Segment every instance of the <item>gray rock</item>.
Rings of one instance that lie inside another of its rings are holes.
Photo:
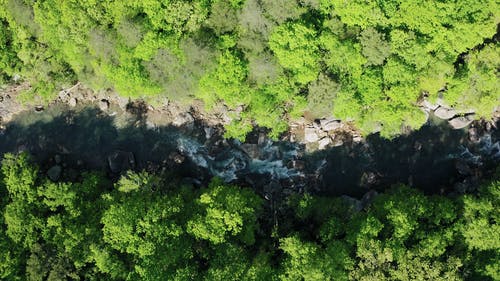
[[[204,127],[205,137],[207,140],[211,138],[212,137],[214,133],[214,129],[211,127]]]
[[[303,170],[305,167],[305,162],[301,160],[292,160],[287,163],[287,167],[290,169]]]
[[[455,110],[443,107],[440,107],[434,111],[434,115],[439,118],[445,120],[447,120],[453,118],[457,113]]]
[[[319,140],[319,137],[317,133],[315,128],[307,127],[304,130],[304,139],[306,143],[308,143],[315,142]]]
[[[348,205],[351,210],[357,212],[361,211],[363,208],[363,206],[361,200],[345,195],[342,195],[341,197]]]
[[[318,149],[320,149],[321,150],[326,148],[331,142],[330,138],[328,137],[326,137],[319,140],[318,145]]]
[[[455,129],[461,129],[466,127],[472,123],[473,122],[473,118],[471,117],[465,116],[459,116],[448,121],[449,124]]]
[[[341,123],[340,121],[336,120],[331,120],[333,121],[326,122],[325,121],[323,125],[322,123],[322,129],[326,131],[332,131],[340,128],[342,124]]]
[[[477,128],[471,127],[473,128],[469,128],[468,133],[468,137],[471,142],[478,143],[480,140],[480,136],[479,136]],[[491,127],[490,123],[486,123],[486,125],[490,125]],[[489,131],[487,127],[486,129],[488,131]]]
[[[244,143],[246,144],[242,144],[240,147],[250,158],[257,159],[260,157],[260,152],[259,148],[257,144],[250,144]]]
[[[115,98],[118,105],[121,109],[125,111],[127,108],[127,106],[129,103],[130,102],[128,98],[120,97],[121,96],[116,96]]]
[[[428,110],[432,110],[433,111],[437,109],[438,109],[439,105],[439,104],[435,103],[437,104],[432,104],[431,102],[426,99],[425,99],[419,104],[423,107]]]
[[[56,181],[60,178],[62,171],[62,167],[58,165],[55,165],[48,170],[47,174],[50,180],[55,181]]]
[[[265,133],[259,133],[258,139],[257,144],[258,142],[258,145],[262,146],[266,145],[267,142],[267,138]]]
[[[182,155],[176,152],[172,152],[169,156],[170,159],[174,161],[174,163],[179,164],[183,163],[185,161],[185,157]]]
[[[109,108],[109,101],[105,99],[101,99],[103,100],[100,100],[98,106],[99,104],[99,109],[102,111],[107,111]]]
[[[343,144],[343,143],[342,139],[338,138],[337,138],[333,139],[333,140],[331,144],[332,147],[336,147],[344,145]]]
[[[107,158],[109,167],[112,172],[114,173],[118,173],[124,171],[129,170],[133,168],[135,164],[135,159],[133,153],[129,152],[120,151],[116,151]]]
[[[177,115],[173,121],[172,124],[175,126],[179,126],[191,124],[194,122],[194,119],[192,115],[186,112],[184,112],[182,113]]]
[[[77,99],[73,97],[68,101],[68,105],[71,107],[75,107],[77,104]]]
[[[353,136],[353,137],[352,141],[357,143],[362,141],[362,137],[360,136]]]
[[[361,201],[363,208],[365,208],[369,206],[378,195],[378,194],[375,190],[371,190],[364,194],[361,200]]]

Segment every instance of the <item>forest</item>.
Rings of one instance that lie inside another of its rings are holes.
[[[152,100],[159,97],[190,103],[194,98],[203,100],[207,109],[221,103],[232,109],[239,107],[243,110],[226,128],[226,136],[243,139],[253,126],[268,127],[275,138],[288,129],[288,121],[306,113],[312,118],[332,116],[344,120],[351,120],[365,134],[375,131],[388,138],[401,133],[402,128],[418,129],[426,121],[426,117],[416,104],[422,97],[455,108],[458,112],[474,110],[476,118],[489,117],[500,100],[498,73],[500,61],[497,31],[500,15],[499,2],[494,0],[439,1],[393,0],[217,0],[69,1],[0,0],[0,76],[3,81],[29,81],[33,87],[22,96],[26,100],[49,101],[59,91],[80,81],[95,89],[112,88],[122,96]]]
[[[43,136],[20,137],[12,142],[15,148],[0,156],[0,280],[12,281],[107,280],[288,280],[292,281],[355,280],[369,281],[394,280],[500,280],[500,167],[489,169],[500,154],[493,113],[500,112],[500,2],[496,0],[153,0],[128,1],[112,0],[0,0],[0,101],[7,86],[28,84],[27,90],[14,98],[45,113],[61,91],[81,84],[95,92],[108,91],[141,104],[146,109],[165,100],[188,105],[201,100],[207,113],[223,105],[232,115],[218,144],[260,147],[287,135],[291,122],[302,118],[310,121],[328,118],[359,132],[357,146],[368,155],[371,148],[361,138],[376,132],[387,143],[406,132],[418,132],[430,116],[420,108],[423,102],[452,109],[460,118],[468,114],[478,120],[459,142],[461,152],[446,159],[431,158],[433,140],[405,142],[405,146],[387,152],[387,160],[395,167],[417,163],[417,157],[429,157],[429,167],[448,169],[461,177],[447,179],[449,186],[436,185],[436,192],[425,192],[405,178],[406,183],[377,188],[378,194],[366,200],[296,190],[270,200],[259,186],[214,177],[191,185],[172,169],[114,171],[110,169],[68,168],[73,174],[55,180],[48,175],[47,166],[24,144],[34,139],[39,150],[52,144]],[[64,136],[98,144],[106,137],[119,139],[126,136],[93,128],[94,133]],[[453,180],[467,178],[479,185],[457,193]],[[147,123],[143,120],[125,133],[146,135]],[[111,112],[95,110],[86,117],[112,119]],[[205,159],[232,164],[235,157],[213,157],[207,151]],[[187,148],[170,162],[192,161]],[[481,171],[480,153],[490,154],[488,170]],[[304,160],[284,162],[278,157],[271,159],[285,169],[288,163],[305,166]],[[0,139],[10,129],[23,127],[5,125],[0,114]],[[48,148],[70,155],[70,149],[54,143]],[[362,174],[366,182],[384,176],[375,172]],[[345,159],[366,161],[346,148]],[[213,133],[196,123],[197,137]],[[245,152],[247,163],[266,162]],[[31,110],[36,124],[49,123]],[[466,141],[488,149],[468,150]],[[154,149],[168,142],[149,142]],[[243,142],[255,134],[255,144]],[[394,156],[411,150],[407,158]],[[80,119],[62,117],[70,123]]]
[[[500,203],[500,177],[485,183],[477,194],[447,196],[427,195],[403,185],[396,185],[379,195],[361,210],[340,197],[324,197],[294,194],[275,207],[251,189],[225,184],[215,178],[207,187],[197,189],[180,183],[176,176],[166,173],[128,172],[113,182],[99,172],[81,172],[76,180],[54,182],[48,179],[25,152],[18,155],[6,154],[1,166],[0,183],[0,211],[4,219],[0,225],[0,280],[315,280],[498,280],[500,276],[500,228],[498,224]]]

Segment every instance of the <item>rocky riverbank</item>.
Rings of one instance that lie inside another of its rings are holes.
[[[127,118],[131,115],[140,117],[147,127],[152,128],[170,125],[179,126],[187,125],[189,128],[197,120],[205,124],[209,127],[216,127],[220,128],[231,122],[231,116],[236,116],[241,112],[237,109],[232,111],[223,105],[219,105],[212,112],[207,112],[200,101],[189,104],[185,104],[171,101],[165,98],[156,98],[148,101],[140,100],[133,100],[119,96],[111,90],[101,91],[93,91],[80,83],[59,92],[58,96],[47,105],[38,104],[34,102],[23,104],[17,100],[18,94],[29,89],[28,83],[11,85],[0,91],[0,129],[11,120],[14,115],[27,110],[43,111],[46,106],[53,106],[57,104],[64,104],[72,108],[86,106],[96,106],[105,114]],[[289,132],[283,135],[281,140],[305,145],[308,152],[350,144],[360,143],[364,138],[352,123],[330,117],[321,119],[309,120],[302,118],[295,120],[290,120]],[[475,119],[475,111],[458,112],[438,99],[434,105],[424,98],[418,104],[423,111],[429,116],[434,116],[442,120],[446,120],[453,129],[463,129],[471,125]],[[489,128],[495,128],[496,124],[500,119],[500,105],[489,120],[482,120],[483,124]]]

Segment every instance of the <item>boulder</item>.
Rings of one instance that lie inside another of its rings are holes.
[[[331,144],[332,147],[336,147],[344,145],[343,144],[343,140],[340,138],[334,138]]]
[[[301,160],[294,160],[296,159],[292,160],[287,163],[287,167],[290,169],[303,170],[305,167],[305,162]]]
[[[246,144],[242,144],[240,147],[250,158],[254,159],[258,159],[260,156],[260,152],[259,148],[257,144],[252,144],[244,143]]]
[[[55,181],[57,181],[59,179],[62,172],[62,167],[58,165],[55,165],[48,170],[47,174],[50,180]]]
[[[135,164],[135,159],[133,153],[129,152],[119,151],[115,151],[114,153],[110,155],[107,159],[110,170],[114,173],[118,173],[124,171],[129,170],[133,168]]]
[[[353,142],[358,143],[362,141],[363,140],[361,136],[353,136]]]
[[[434,115],[439,118],[445,120],[447,120],[452,118],[458,113],[454,110],[449,108],[442,107],[438,107],[434,112]]]
[[[103,111],[107,111],[109,108],[109,101],[105,99],[101,99],[103,100],[100,100],[98,105],[100,110]]]
[[[175,162],[173,163],[179,164],[183,163],[185,161],[185,157],[179,153],[177,152],[173,152],[169,154],[169,159],[173,160]]]
[[[454,129],[461,129],[466,127],[472,123],[473,122],[473,118],[472,117],[464,116],[458,116],[460,117],[456,117],[448,121],[448,122],[453,128]]]
[[[304,139],[306,143],[308,143],[315,142],[319,140],[319,137],[317,133],[315,128],[307,127],[304,130]]]
[[[468,137],[469,141],[476,143],[478,143],[480,141],[480,137],[477,128],[471,127],[473,128],[469,128],[468,133]],[[486,124],[491,126],[490,123],[486,123]],[[488,129],[487,130],[488,132]]]
[[[432,104],[431,102],[426,99],[424,99],[420,104],[422,107],[428,110],[430,110],[434,111],[434,110],[438,109],[439,105],[439,104],[435,103],[437,104]]]
[[[341,123],[340,121],[336,120],[331,120],[333,121],[326,122],[325,121],[323,125],[322,123],[322,129],[326,131],[332,131],[340,128],[342,124]]]
[[[345,195],[342,195],[340,198],[346,202],[349,207],[352,211],[357,212],[361,211],[363,208],[363,206],[361,200]]]
[[[75,107],[77,104],[77,99],[73,97],[68,101],[68,105],[71,107]]]
[[[172,123],[175,126],[179,126],[192,124],[194,122],[194,118],[193,117],[190,113],[186,112],[185,112],[178,114],[174,119]]]
[[[331,139],[328,137],[326,137],[319,140],[318,145],[318,149],[323,150],[321,149],[325,149],[331,142]]]

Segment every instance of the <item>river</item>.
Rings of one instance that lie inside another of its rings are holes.
[[[345,195],[359,197],[371,190],[381,191],[393,184],[404,183],[421,189],[428,193],[465,192],[473,190],[481,178],[495,169],[500,164],[500,130],[487,131],[476,123],[475,136],[471,136],[467,129],[453,130],[445,124],[434,121],[407,135],[388,140],[372,134],[360,143],[352,143],[306,154],[303,144],[284,142],[273,142],[257,132],[245,143],[223,139],[220,128],[208,127],[199,121],[180,127],[170,126],[158,127],[149,125],[139,116],[120,114],[112,116],[92,107],[82,106],[75,109],[59,103],[40,112],[28,111],[16,115],[0,133],[0,155],[9,152],[29,151],[45,170],[59,164],[63,171],[61,179],[76,177],[81,170],[104,169],[110,177],[117,177],[126,169],[164,170],[178,174],[191,184],[203,185],[213,176],[221,177],[226,181],[252,187],[266,196],[276,196],[280,193],[301,192],[307,191],[327,195]]]

